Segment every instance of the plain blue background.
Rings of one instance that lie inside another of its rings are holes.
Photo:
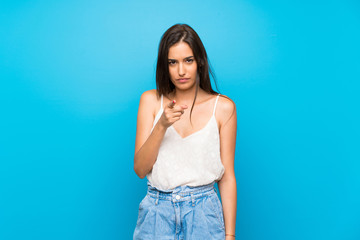
[[[238,186],[238,201],[236,235],[242,240],[360,240],[360,127],[359,100],[360,60],[360,3],[356,1],[279,1],[111,1],[24,1],[0,1],[0,4],[0,209],[0,240],[76,240],[131,239],[136,222],[139,202],[146,193],[146,179],[139,179],[133,170],[133,160],[137,110],[140,96],[143,91],[155,88],[155,69],[158,43],[163,32],[175,23],[187,23],[195,29],[202,39],[217,77],[220,92],[232,98],[237,103],[238,125],[235,167]]]

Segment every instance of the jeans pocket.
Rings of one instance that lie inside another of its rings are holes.
[[[210,197],[210,202],[214,212],[216,215],[221,229],[225,229],[224,222],[223,211],[221,203],[217,194],[215,192],[214,194],[210,194],[209,199]]]
[[[148,210],[146,207],[146,202],[148,201],[145,201],[149,198],[148,193],[141,201],[139,205],[138,211],[137,226],[137,227],[141,225],[141,223],[144,221],[146,214],[147,216]]]

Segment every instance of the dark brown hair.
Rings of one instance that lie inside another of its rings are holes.
[[[214,73],[211,69],[205,48],[197,33],[187,24],[176,24],[171,27],[163,34],[159,45],[157,62],[156,73],[156,86],[158,97],[170,94],[175,88],[174,84],[171,82],[169,73],[168,58],[169,48],[179,42],[184,42],[189,45],[193,52],[195,60],[197,63],[197,71],[198,75],[196,78],[196,91],[190,113],[190,122],[191,120],[191,115],[195,102],[197,96],[197,92],[199,87],[208,93],[213,95],[219,93],[212,89],[210,78],[210,74],[214,81],[217,91],[219,91],[217,85]]]

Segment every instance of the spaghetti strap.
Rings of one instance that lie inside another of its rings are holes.
[[[161,106],[160,110],[163,109],[163,95],[161,95]]]
[[[220,95],[219,93],[217,97],[216,98],[216,99],[213,111],[213,115],[215,115],[216,106],[218,101],[218,99]]]

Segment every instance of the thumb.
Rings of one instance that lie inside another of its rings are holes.
[[[176,102],[174,99],[173,101],[168,104],[169,109],[170,108],[173,108],[175,106]]]

